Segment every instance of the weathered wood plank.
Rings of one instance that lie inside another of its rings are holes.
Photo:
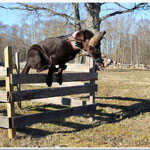
[[[6,91],[0,91],[0,102],[8,102],[8,92]]]
[[[11,83],[14,84],[23,84],[38,83],[44,83],[46,82],[47,74],[13,74],[12,80]],[[80,81],[97,80],[98,78],[98,74],[96,73],[91,74],[87,73],[63,73],[63,82],[67,82]],[[56,77],[54,74],[53,79],[53,81],[56,82]]]
[[[12,100],[13,102],[18,101],[29,100],[43,98],[51,97],[62,96],[75,94],[88,93],[92,91],[97,91],[97,85],[95,84],[90,84],[86,85],[77,86],[63,87],[54,88],[40,89],[33,90],[19,91],[13,91],[12,94]]]
[[[0,66],[0,77],[3,77],[7,75],[7,69],[4,67]]]
[[[96,108],[96,105],[98,104],[90,104],[92,105],[88,105],[76,107],[64,109],[52,111],[50,111],[42,113],[35,114],[29,115],[19,116],[13,117],[13,121],[14,125],[13,123],[14,128],[16,128],[24,126],[28,126],[36,123],[49,122],[55,119],[60,118],[65,118],[67,117],[80,115],[87,114],[93,112],[95,112]]]
[[[11,101],[11,93],[13,90],[13,86],[10,82],[10,81],[12,77],[13,72],[12,63],[12,48],[11,46],[7,46],[4,50],[5,64],[5,68],[7,68],[7,77],[5,77],[6,83],[6,91],[10,92],[9,93],[9,103],[7,103],[7,117],[11,118],[15,116],[15,111],[14,102]],[[8,137],[11,139],[15,137],[16,135],[16,131],[15,129],[11,127],[11,128],[8,129]],[[12,118],[10,124],[12,125]]]
[[[8,122],[10,122],[8,117],[4,116],[0,116],[0,127],[7,128],[7,130],[10,126],[9,125],[10,123]]]
[[[95,72],[95,64],[94,60],[90,59],[90,68],[89,72],[90,74],[94,74]],[[91,90],[89,98],[89,102],[90,104],[94,104],[95,102],[95,93],[96,92],[92,91]],[[91,113],[90,115],[91,117],[89,119],[91,122],[95,120],[94,119],[95,113]],[[91,85],[92,84],[95,84],[95,80],[90,80]]]
[[[16,52],[15,55],[15,66],[17,67],[15,67],[17,74],[20,74],[20,56],[19,52]],[[17,91],[20,91],[21,89],[21,88],[20,84],[17,84]],[[21,101],[18,101],[18,106],[21,110]]]
[[[0,87],[5,87],[5,80],[0,80]]]

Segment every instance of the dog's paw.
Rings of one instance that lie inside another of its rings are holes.
[[[48,87],[51,87],[52,85],[52,78],[49,78],[47,77],[46,83]]]
[[[63,81],[62,80],[62,75],[58,75],[60,74],[56,75],[56,81],[60,84],[58,85],[62,85]]]
[[[50,87],[52,86],[52,82],[46,82],[47,86]]]
[[[67,66],[68,65],[64,65],[62,68],[62,70],[66,70]]]
[[[46,83],[48,87],[51,87],[52,85],[52,83]]]

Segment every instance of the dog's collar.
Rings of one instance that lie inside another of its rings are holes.
[[[75,40],[76,40],[76,36],[79,31],[77,31],[73,33],[72,36],[74,39]]]
[[[79,50],[83,50],[79,47],[78,46],[76,42],[76,39],[72,36],[71,36],[67,38],[67,41],[68,39],[72,47],[75,51]]]
[[[75,51],[80,50],[81,52],[82,49],[78,46],[76,42],[78,41],[76,38],[76,36],[79,31],[74,32],[71,36],[70,36],[66,39],[69,40],[70,43],[72,47]],[[80,42],[81,42],[81,41],[80,40]]]
[[[72,47],[75,51],[79,50],[79,54],[89,55],[87,54],[89,53],[79,47],[78,46],[76,42],[80,42],[82,41],[78,41],[76,38],[76,36],[79,31],[74,32],[71,36],[70,35],[67,39],[70,43]]]

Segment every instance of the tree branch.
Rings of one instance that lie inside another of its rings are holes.
[[[118,5],[118,6],[123,8],[127,10],[129,8],[127,8],[120,4],[116,2],[114,3]]]
[[[52,16],[59,16],[64,17],[67,21],[69,19],[74,20],[74,18],[64,13],[59,13],[49,8],[45,7],[35,6],[23,3],[16,3],[18,4],[23,7],[8,7],[0,6],[0,8],[14,10],[22,10],[33,11],[38,12],[36,11],[44,10],[50,13],[51,13]]]
[[[127,10],[121,11],[116,11],[107,15],[103,16],[104,17],[99,18],[99,21],[102,21],[110,17],[114,16],[118,14],[122,14],[130,12],[134,12],[133,11],[138,9],[142,7],[143,6],[144,8],[145,4],[148,4],[146,3],[140,3],[136,5],[132,8],[131,9],[125,8]],[[122,5],[121,4],[121,6],[122,6]]]

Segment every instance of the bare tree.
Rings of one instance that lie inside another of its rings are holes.
[[[147,3],[140,3],[136,4],[135,2],[134,6],[130,7],[127,8],[122,5],[119,3],[114,3],[114,5],[118,6],[120,10],[119,11],[112,8],[110,9],[114,10],[114,11],[105,15],[101,16],[102,11],[105,11],[101,9],[103,5],[107,5],[109,3],[85,3],[85,5],[87,12],[87,17],[86,21],[87,27],[88,28],[93,31],[99,30],[100,29],[100,25],[102,21],[113,16],[127,13],[132,12],[136,10],[146,10],[150,8],[149,4]],[[18,3],[17,2],[18,6],[10,7],[5,7],[1,5],[0,8],[2,8],[14,10],[14,9],[32,11],[30,12],[35,12],[40,15],[41,10],[42,11],[46,12],[51,16],[59,16],[65,18],[67,22],[71,23],[72,25],[74,21],[74,26],[80,28],[81,25],[79,24],[81,23],[79,15],[79,4],[75,3],[71,4],[74,8],[74,17],[71,15],[73,14],[72,11],[68,11],[68,10],[61,12],[56,9],[56,11],[53,6],[55,4],[41,4],[40,2],[40,5],[35,3],[35,4],[22,3]],[[70,8],[71,6],[70,4],[66,4],[64,5],[69,5]]]
[[[74,8],[74,18],[75,22],[74,26],[76,31],[79,30],[81,30],[81,24],[80,20],[79,7],[79,3],[72,3],[72,4]]]
[[[87,13],[87,23],[90,29],[94,31],[98,30],[100,29],[100,25],[102,21],[113,16],[127,13],[132,12],[136,10],[143,10],[147,9],[146,10],[150,8],[150,5],[149,7],[148,3],[141,3],[137,4],[135,3],[133,7],[129,8],[127,8],[122,5],[118,3],[113,3],[116,5],[120,7],[120,9],[124,9],[123,10],[119,10],[119,11],[114,10],[114,11],[106,15],[101,16],[102,8],[102,6],[108,4],[106,3],[85,3],[85,4],[87,11],[88,15]],[[100,16],[102,17],[99,17]]]
[[[101,7],[104,3],[85,3],[85,5],[87,12],[87,17],[86,22],[87,28],[88,28],[92,31],[94,32],[100,29],[100,25],[101,21],[99,17],[99,15]]]
[[[132,5],[128,6],[121,3],[111,3],[112,5],[111,7],[109,3],[86,3],[82,4],[78,3],[63,3],[57,4],[43,3],[37,4],[39,3],[17,3],[17,4],[7,7],[5,5],[1,5],[0,8],[7,9],[16,10],[23,10],[27,12],[33,12],[30,14],[36,14],[36,16],[41,16],[45,18],[49,18],[49,21],[37,20],[33,20],[33,28],[31,32],[27,24],[23,25],[25,28],[26,32],[21,34],[25,37],[23,39],[29,43],[34,41],[36,42],[50,36],[56,36],[61,33],[62,34],[68,33],[73,31],[72,26],[76,30],[80,30],[84,22],[85,22],[87,28],[94,32],[103,28],[103,29],[107,30],[106,40],[105,38],[103,44],[104,53],[107,54],[115,60],[122,63],[141,63],[143,62],[147,64],[150,51],[149,31],[148,22],[144,23],[145,22],[138,23],[138,29],[134,28],[135,34],[130,32],[131,21],[133,25],[133,23],[137,21],[133,20],[117,20],[117,17],[111,18],[118,15],[118,16],[122,14],[134,12],[135,11],[146,10],[150,9],[149,3],[132,3]],[[81,9],[85,11],[85,14],[81,13]],[[80,17],[84,14],[84,18]],[[142,24],[145,24],[144,29]]]

